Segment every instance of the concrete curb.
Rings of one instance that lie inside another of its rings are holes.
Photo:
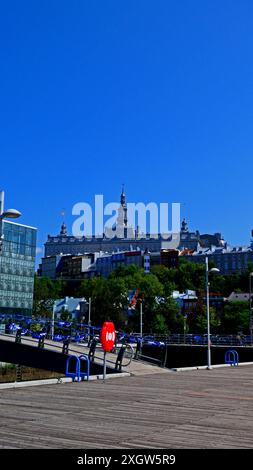
[[[16,382],[8,383],[4,383],[0,384],[0,390],[5,389],[12,389],[28,387],[32,386],[51,385],[56,385],[68,383],[73,383],[72,378],[68,377],[61,377],[63,378],[55,379],[47,379],[32,381]],[[130,373],[124,372],[123,373],[107,374],[106,376],[106,380],[110,379],[126,377],[130,377],[131,375]],[[103,375],[93,375],[95,376],[90,376],[89,381],[99,380],[103,380]]]
[[[121,372],[123,373],[110,374],[106,375],[106,380],[115,378],[130,377],[131,375],[131,373],[125,372]],[[96,380],[103,380],[103,375],[101,374],[102,375],[94,376],[96,378],[92,380],[98,379]],[[92,376],[93,377],[92,375],[90,378],[90,380]]]
[[[207,367],[208,366],[196,366],[192,367],[174,368],[169,369],[172,371],[178,372],[183,371],[203,370],[208,370]],[[231,367],[235,367],[230,364],[218,364],[216,365],[212,365],[211,370],[214,369],[218,368]],[[245,362],[241,363],[239,362],[238,366],[243,366],[253,365],[253,362]]]
[[[47,379],[32,381],[17,382],[9,383],[4,383],[0,384],[0,390],[3,389],[18,388],[34,386],[45,385],[52,385],[66,383],[72,382],[72,379],[67,377],[62,377],[64,378],[54,379]]]

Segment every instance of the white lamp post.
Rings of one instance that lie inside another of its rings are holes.
[[[206,296],[207,316],[207,346],[208,344],[207,353],[207,369],[211,371],[211,351],[210,332],[210,314],[209,295],[209,273],[218,273],[221,271],[217,268],[213,268],[209,271],[208,260],[208,256],[206,256]]]
[[[3,239],[3,232],[2,225],[3,219],[10,218],[10,219],[14,219],[19,217],[22,215],[18,210],[14,209],[12,209],[4,210],[4,192],[2,191],[0,191],[0,253],[1,251],[1,247]]]

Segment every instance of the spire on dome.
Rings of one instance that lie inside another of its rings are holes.
[[[61,228],[60,235],[63,236],[67,236],[67,227],[65,223],[63,222],[61,226]]]
[[[121,205],[124,206],[125,206],[126,202],[126,196],[124,190],[124,184],[122,184],[122,190],[120,200]]]
[[[185,219],[185,217],[182,222],[181,228],[181,232],[188,232],[189,230],[188,225]]]

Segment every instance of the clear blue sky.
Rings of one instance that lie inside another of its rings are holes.
[[[129,202],[182,202],[182,215],[189,220],[190,228],[212,233],[220,231],[233,244],[248,244],[253,223],[252,216],[253,92],[253,34],[252,30],[253,0],[124,0],[73,0],[46,0],[42,2],[13,0],[1,3],[0,18],[0,156],[1,164],[0,185],[6,192],[6,205],[20,209],[23,213],[22,221],[39,228],[38,246],[42,246],[48,233],[57,234],[61,223],[60,211],[65,207],[68,226],[74,221],[71,212],[73,204],[80,201],[92,201],[95,194],[104,194],[107,202],[117,200],[124,181]]]

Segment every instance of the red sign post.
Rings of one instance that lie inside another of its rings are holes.
[[[112,350],[114,346],[116,337],[116,333],[115,328],[113,322],[109,322],[107,321],[103,324],[100,335],[100,339],[104,352],[108,352]]]
[[[115,344],[116,336],[115,326],[114,326],[113,322],[109,322],[107,321],[103,324],[100,335],[100,339],[104,353],[104,371],[103,378],[105,381],[106,373],[106,352],[108,352],[112,350]]]

